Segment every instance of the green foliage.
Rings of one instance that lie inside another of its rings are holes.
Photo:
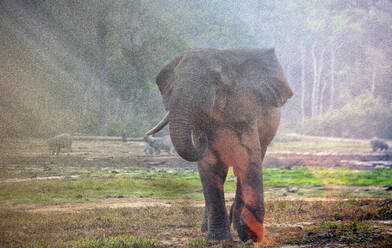
[[[307,129],[305,131],[310,134],[316,135],[327,136],[363,138],[370,138],[375,136],[382,138],[392,138],[392,104],[386,102],[380,98],[375,98],[369,93],[365,93],[355,98],[349,103],[344,106],[340,109],[331,109],[324,114],[313,119],[306,125]]]

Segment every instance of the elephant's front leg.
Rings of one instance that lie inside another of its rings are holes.
[[[210,151],[208,156],[198,163],[198,167],[203,189],[205,201],[205,215],[202,229],[208,229],[208,234],[207,238],[213,240],[231,240],[232,238],[230,231],[230,224],[225,205],[223,186],[227,175],[228,169],[225,165],[219,162]]]
[[[237,177],[237,187],[235,200],[231,209],[230,217],[233,222],[234,226],[238,233],[241,240],[245,241],[249,239],[260,243],[264,237],[263,221],[265,212],[264,204],[262,168],[261,166],[263,155],[265,152],[265,148],[261,146],[258,137],[258,132],[257,128],[254,128],[241,134],[239,142],[240,144],[241,156],[238,156],[236,163],[234,166],[234,172]]]
[[[231,220],[241,240],[245,241],[250,239],[256,242],[260,242],[263,241],[264,235],[263,221],[265,212],[263,192],[263,184],[262,173],[260,164],[253,163],[249,164],[249,168],[241,172],[243,174],[237,176],[237,183],[236,196],[230,212]]]

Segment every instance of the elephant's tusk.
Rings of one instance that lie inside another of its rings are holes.
[[[165,127],[169,122],[169,113],[171,112],[167,112],[165,116],[163,118],[157,125],[147,132],[146,133],[147,137],[149,135],[151,135],[156,133]]]

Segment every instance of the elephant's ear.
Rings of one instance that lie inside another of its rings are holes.
[[[170,101],[170,99],[175,82],[174,83],[175,76],[174,71],[176,67],[180,62],[183,56],[183,54],[174,59],[165,66],[156,77],[156,84],[157,84],[162,96],[164,105],[166,110],[168,110],[168,106]]]
[[[247,57],[245,61],[239,65],[240,80],[243,82],[243,86],[255,92],[255,94],[259,96],[263,103],[277,107],[282,106],[289,98],[293,96],[293,92],[290,88],[284,75],[283,70],[277,59],[274,49],[270,49],[266,50],[260,50]]]

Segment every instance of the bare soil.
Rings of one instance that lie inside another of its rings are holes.
[[[331,151],[329,152],[271,152],[267,154],[265,162],[266,166],[271,166],[271,164],[279,162],[279,163],[288,166],[311,166],[329,168],[346,168],[358,170],[370,170],[378,168],[392,168],[392,151],[384,152],[356,151]]]
[[[34,165],[43,165],[58,164],[59,166],[73,164],[78,164],[82,166],[92,164],[102,167],[109,167],[118,164],[131,164],[145,168],[162,167],[169,166],[174,169],[189,170],[196,170],[195,163],[191,163],[183,160],[180,157],[163,152],[159,155],[146,155],[144,152],[145,143],[141,141],[133,141],[123,142],[110,140],[106,141],[98,140],[73,140],[72,151],[62,150],[60,156],[50,156],[48,152],[45,140],[40,139],[16,140],[12,140],[6,140],[0,143],[0,167],[15,168],[19,166]],[[345,150],[320,152],[294,152],[290,151],[268,152],[267,153],[263,166],[267,168],[282,166],[290,168],[305,166],[313,166],[329,168],[337,168],[342,167],[359,170],[369,170],[377,168],[392,168],[392,151],[376,152],[349,149]],[[306,139],[314,140],[327,139],[347,141],[349,139],[323,138],[310,136],[306,136]],[[354,140],[360,143],[368,142],[364,140]]]

